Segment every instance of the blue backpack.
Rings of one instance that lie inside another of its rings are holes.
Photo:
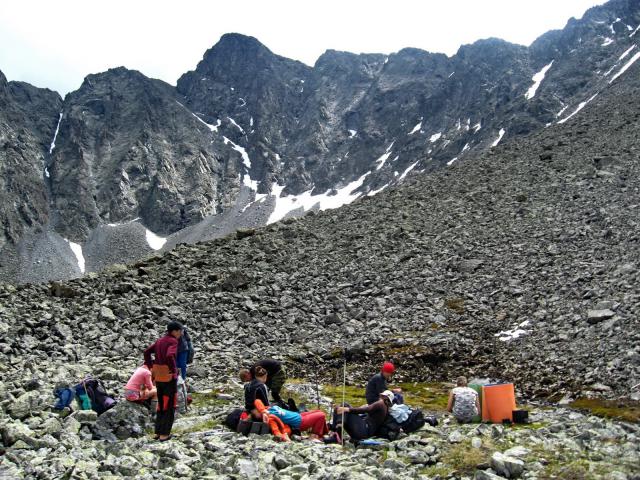
[[[56,402],[53,407],[56,410],[62,410],[66,408],[71,408],[71,404],[75,397],[75,393],[73,389],[68,387],[56,387],[53,393],[56,398]]]

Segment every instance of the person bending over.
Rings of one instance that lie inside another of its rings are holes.
[[[274,402],[278,403],[282,402],[280,394],[282,388],[286,380],[286,374],[281,362],[273,359],[263,359],[255,364],[249,369],[242,369],[240,372],[240,377],[243,382],[249,382],[256,377],[256,371],[258,367],[263,368],[267,373],[266,385],[271,392]]]

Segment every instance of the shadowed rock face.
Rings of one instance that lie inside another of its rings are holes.
[[[330,379],[342,366],[341,354],[346,348],[351,384],[360,384],[384,358],[398,363],[400,380],[447,380],[462,374],[515,381],[519,392],[543,398],[592,393],[625,397],[639,381],[640,329],[638,206],[640,202],[639,142],[640,106],[627,100],[640,94],[640,76],[625,75],[590,103],[587,115],[577,115],[567,122],[501,144],[487,153],[427,175],[415,175],[403,184],[345,207],[238,233],[209,242],[178,246],[166,254],[59,284],[0,285],[2,308],[0,331],[10,332],[0,344],[0,359],[13,359],[1,364],[18,369],[15,359],[34,366],[33,373],[92,356],[105,358],[101,365],[129,365],[158,332],[166,315],[187,324],[198,349],[196,363],[205,382],[222,377],[259,356],[282,356],[293,377],[311,378],[314,371]]]
[[[88,76],[80,89],[67,97],[59,135],[60,147],[55,150],[51,159],[52,187],[55,208],[60,214],[56,227],[58,231],[78,241],[83,241],[92,229],[103,223],[117,223],[140,217],[145,225],[158,233],[171,233],[214,213],[223,204],[221,182],[224,170],[209,141],[209,130],[183,106],[173,88],[157,80],[148,79],[138,72],[117,68],[102,74]]]
[[[27,229],[40,227],[48,222],[49,214],[47,193],[43,177],[44,160],[56,127],[58,115],[62,107],[62,100],[58,94],[50,90],[37,88],[22,82],[8,82],[0,71],[0,243],[1,250],[7,242],[13,244],[17,243]]]
[[[63,277],[54,257],[71,257],[24,235],[35,235],[34,226],[45,225],[54,234],[88,248],[87,270],[107,264],[122,252],[105,251],[97,246],[113,244],[98,238],[101,227],[135,221],[164,237],[172,235],[164,249],[184,240],[190,242],[222,235],[239,227],[255,227],[287,214],[271,216],[281,196],[296,197],[343,195],[352,198],[380,191],[419,172],[431,172],[450,164],[470,159],[498,143],[526,135],[563,120],[576,112],[607,90],[611,81],[638,50],[636,28],[640,23],[638,2],[615,0],[587,12],[581,20],[570,20],[564,30],[548,32],[527,48],[491,38],[461,47],[453,57],[407,48],[389,56],[326,51],[312,67],[276,55],[256,39],[229,33],[207,52],[195,70],[182,75],[175,87],[123,68],[88,76],[79,90],[68,95],[61,107],[59,97],[20,83],[2,81],[2,99],[14,106],[0,114],[15,119],[5,125],[24,130],[23,140],[14,140],[10,161],[1,166],[7,171],[1,195],[13,195],[3,209],[5,253],[20,258],[9,271],[0,264],[2,278],[15,279],[15,271],[30,271],[35,250],[58,252],[45,258],[53,266],[39,278]],[[49,155],[47,151],[62,111],[55,150]],[[302,208],[292,200],[292,215],[311,208],[313,200]],[[130,241],[139,245],[138,232],[145,230],[133,228]],[[47,163],[50,177],[41,177],[42,164]],[[624,75],[634,75],[635,65]]]

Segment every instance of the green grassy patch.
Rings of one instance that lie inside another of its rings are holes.
[[[572,408],[587,410],[593,414],[601,417],[617,419],[636,423],[640,422],[640,402],[628,399],[610,400],[587,398],[580,398],[570,404]]]
[[[231,406],[238,402],[229,401],[218,398],[218,391],[210,391],[208,392],[194,392],[190,394],[192,397],[192,401],[191,408],[199,408],[217,406]]]
[[[401,388],[407,405],[429,411],[444,412],[446,409],[450,385],[443,383],[411,382],[398,383],[390,384],[388,388]],[[365,385],[347,385],[345,388],[345,401],[352,405],[359,405],[366,404],[365,393]],[[322,385],[322,394],[332,398],[337,403],[341,403],[343,394],[342,385]]]
[[[457,297],[453,298],[449,298],[445,300],[445,306],[449,309],[455,312],[455,313],[462,314],[465,312],[464,303],[464,299],[462,298]]]
[[[199,423],[195,423],[194,425],[187,427],[183,429],[180,428],[174,429],[174,433],[179,434],[185,434],[211,430],[220,424],[219,422],[213,419],[208,419]]]
[[[480,448],[474,448],[469,441],[452,445],[442,452],[440,458],[440,462],[461,475],[472,475],[479,467],[483,467],[489,465],[492,453],[495,451],[494,445],[485,439]]]

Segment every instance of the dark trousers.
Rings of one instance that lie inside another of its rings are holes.
[[[282,388],[286,380],[286,376],[285,372],[282,367],[274,376],[267,379],[266,384],[270,391],[275,402],[281,402],[282,400],[280,394]]]
[[[368,423],[366,415],[362,415],[353,413],[344,413],[344,428],[351,438],[355,440],[361,440],[369,438],[373,436],[369,423]],[[334,409],[331,429],[335,431],[340,431],[343,418],[343,414],[338,414]],[[349,406],[347,403],[345,406]]]
[[[157,392],[157,412],[155,424],[155,433],[158,435],[170,435],[175,416],[175,410],[177,403],[177,380],[173,380],[169,382],[156,382]]]

